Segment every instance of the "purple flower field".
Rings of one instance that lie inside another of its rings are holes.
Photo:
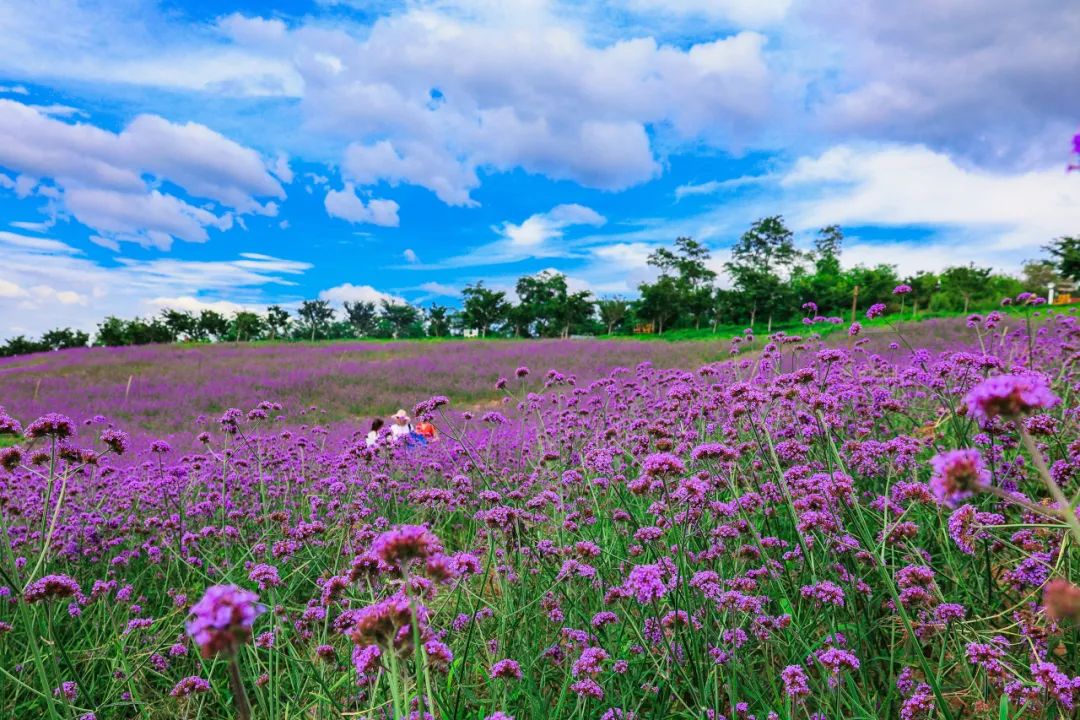
[[[1075,718],[1080,697],[1080,480],[1076,401],[1080,326],[1072,314],[1033,313],[1031,318],[997,316],[896,327],[891,335],[839,334],[828,341],[779,335],[722,345],[583,341],[232,347],[150,347],[43,354],[0,364],[0,434],[9,442],[0,455],[0,718],[277,718],[618,719]],[[365,442],[366,416],[402,406],[440,429],[438,443]]]
[[[251,407],[267,397],[284,405],[292,421],[311,406],[317,406],[319,422],[349,419],[366,425],[369,415],[390,413],[438,393],[451,397],[456,403],[470,405],[500,399],[493,382],[501,373],[525,363],[545,368],[556,367],[590,381],[605,374],[613,367],[631,365],[648,358],[661,367],[690,367],[727,356],[727,343],[649,343],[628,341],[554,340],[519,342],[417,342],[250,345],[155,345],[115,348],[92,348],[0,359],[0,398],[11,414],[26,418],[50,411],[60,411],[79,419],[104,413],[134,434],[164,436],[179,434],[178,443],[195,434],[197,416],[219,414],[229,407]]]

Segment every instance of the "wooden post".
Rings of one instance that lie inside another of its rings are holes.
[[[857,308],[857,304],[859,293],[859,286],[855,285],[853,293],[853,297],[851,311],[851,323],[854,323],[856,319]]]

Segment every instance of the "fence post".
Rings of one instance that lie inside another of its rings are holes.
[[[859,286],[855,285],[853,293],[853,297],[851,311],[851,323],[854,323],[856,319],[857,308],[857,304],[859,293]]]

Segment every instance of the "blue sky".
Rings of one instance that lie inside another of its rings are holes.
[[[915,0],[906,4],[877,0],[614,0],[568,4],[553,0],[468,0],[247,2],[0,0],[0,337],[66,325],[90,330],[104,314],[149,315],[164,307],[236,309],[319,297],[334,301],[387,298],[454,305],[462,285],[479,280],[509,290],[518,276],[554,267],[597,295],[631,295],[651,275],[644,258],[658,245],[689,234],[710,246],[719,271],[731,244],[756,217],[781,212],[807,245],[818,226],[840,223],[848,233],[845,264],[891,262],[903,273],[972,261],[1014,271],[1051,239],[1080,229],[1080,176],[1064,174],[1071,136],[1080,121],[1080,97],[1063,79],[1080,77],[1080,6],[1068,1]]]

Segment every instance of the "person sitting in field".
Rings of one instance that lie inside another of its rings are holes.
[[[379,431],[384,427],[384,422],[382,418],[374,418],[371,424],[371,428],[366,437],[366,443],[367,447],[374,447],[379,439]]]
[[[408,440],[414,431],[408,415],[404,409],[399,409],[392,417],[393,423],[390,427],[391,438],[396,442],[404,438]]]
[[[425,420],[416,424],[416,432],[423,437],[426,443],[433,443],[439,441],[439,436],[437,428],[431,423]]]

